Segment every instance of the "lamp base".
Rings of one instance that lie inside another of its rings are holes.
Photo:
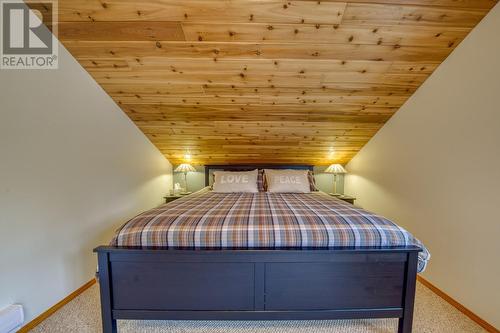
[[[328,194],[332,196],[339,197],[343,195],[340,193],[330,193]]]
[[[193,192],[181,192],[178,194],[183,195],[188,195],[192,193]]]

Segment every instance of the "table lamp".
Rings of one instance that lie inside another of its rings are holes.
[[[331,195],[338,196],[342,195],[336,192],[338,191],[336,190],[337,186],[337,175],[342,174],[346,174],[347,172],[342,165],[338,164],[332,164],[323,172],[328,173],[332,173],[334,176],[333,189],[333,193],[331,193]]]
[[[184,174],[184,178],[185,192],[181,192],[180,194],[188,194],[191,192],[188,192],[187,177],[187,173],[196,171],[196,169],[194,167],[187,163],[182,163],[184,164],[181,164],[173,171],[177,172],[181,172]]]

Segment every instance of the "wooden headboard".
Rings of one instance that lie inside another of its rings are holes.
[[[307,170],[313,170],[313,165],[291,165],[269,164],[244,164],[240,165],[205,165],[205,186],[210,186],[210,176],[211,172],[215,170],[230,171],[248,171],[256,169],[284,169]]]

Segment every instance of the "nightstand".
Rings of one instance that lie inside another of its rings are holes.
[[[165,201],[165,203],[168,203],[182,197],[182,195],[168,195],[164,197]]]
[[[351,204],[354,204],[354,201],[357,199],[354,197],[343,195],[336,197],[342,200]]]
[[[337,195],[330,193],[330,195],[335,197],[346,202],[351,203],[349,204],[354,204],[354,202],[356,199],[357,198],[345,195]]]

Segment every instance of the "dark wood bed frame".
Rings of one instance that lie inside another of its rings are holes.
[[[419,247],[354,248],[300,249],[293,248],[275,249],[169,249],[132,248],[101,246],[94,250],[98,255],[99,276],[103,329],[104,333],[117,332],[116,319],[165,320],[278,320],[386,318],[399,318],[398,333],[411,333]],[[255,165],[206,165],[206,184],[208,184],[211,170],[246,170],[258,168],[276,168],[312,169],[311,166]]]

